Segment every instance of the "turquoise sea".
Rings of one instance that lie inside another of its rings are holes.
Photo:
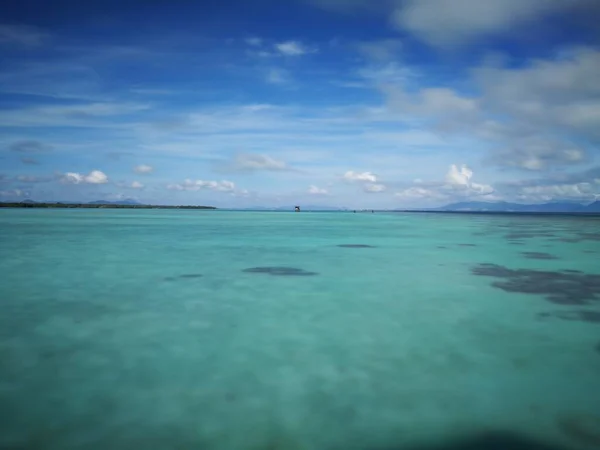
[[[600,218],[444,214],[185,211],[169,210],[67,210],[0,210],[0,449],[154,449],[260,450],[380,449],[600,449]]]

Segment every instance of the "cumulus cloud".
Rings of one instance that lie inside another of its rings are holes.
[[[361,13],[371,11],[387,15],[395,28],[403,33],[409,33],[421,40],[436,47],[445,48],[467,44],[483,38],[491,37],[515,30],[546,18],[574,18],[581,19],[598,12],[597,0],[421,0],[306,0],[309,2],[335,11]],[[592,21],[591,26],[597,25]]]
[[[370,172],[361,172],[347,171],[343,176],[343,180],[351,182],[364,182],[377,183],[377,176]]]
[[[528,124],[530,135],[539,134],[539,130],[547,130],[575,133],[579,136],[594,142],[600,142],[600,83],[597,75],[600,71],[600,50],[588,47],[577,47],[552,58],[532,60],[522,67],[504,67],[497,64],[487,64],[475,69],[473,73],[475,81],[482,87],[484,106],[497,114],[511,117],[516,124]],[[516,129],[521,130],[525,127],[521,126]]]
[[[449,169],[446,175],[446,188],[465,190],[471,195],[484,195],[493,193],[495,191],[491,186],[482,184],[474,183],[470,180],[473,176],[473,171],[465,165],[457,166],[459,165],[452,164]]]
[[[275,48],[281,55],[290,56],[298,56],[313,52],[315,50],[310,49],[302,44],[301,42],[295,41],[286,41],[275,44]]]
[[[241,171],[285,171],[290,169],[285,162],[273,158],[267,155],[259,154],[239,154],[234,158],[233,165],[233,169]]]
[[[368,193],[380,193],[385,191],[386,190],[386,186],[382,184],[370,183],[368,183],[363,186],[364,191]]]
[[[600,50],[584,47],[579,47],[545,59],[525,61],[522,65],[506,67],[497,61],[489,61],[471,71],[472,79],[479,91],[479,96],[463,94],[447,87],[408,88],[410,82],[401,80],[386,82],[377,81],[377,85],[386,96],[390,119],[420,126],[428,126],[441,135],[478,140],[478,147],[490,152],[487,161],[500,166],[531,170],[544,170],[587,162],[592,149],[600,144],[600,83],[597,76],[600,71]]]
[[[429,200],[433,199],[438,200],[447,199],[448,195],[435,189],[432,189],[420,187],[411,187],[398,192],[394,194],[397,197],[402,199],[411,201],[418,200]]]
[[[476,183],[472,181],[474,175],[473,171],[466,165],[451,164],[449,168],[444,181],[425,182],[419,179],[413,182],[418,186],[413,186],[397,192],[395,196],[409,202],[422,200],[425,201],[437,201],[464,200],[483,197],[487,200],[494,200],[500,197],[491,197],[495,190],[491,185]]]
[[[147,174],[152,173],[154,169],[152,166],[144,164],[139,165],[134,167],[134,172],[140,174]]]
[[[133,189],[143,189],[144,187],[145,186],[141,183],[137,181],[133,181],[130,186]]]
[[[190,191],[209,190],[221,192],[227,192],[231,193],[235,191],[235,185],[233,182],[225,180],[219,181],[212,181],[198,180],[186,179],[183,183],[177,184],[171,184],[166,187],[171,190],[182,191]]]
[[[446,176],[446,180],[449,185],[456,186],[468,186],[473,175],[473,171],[465,165],[459,167],[452,163]]]
[[[97,170],[93,170],[87,175],[82,174],[73,172],[68,172],[63,175],[60,180],[66,184],[104,184],[108,182],[108,178],[106,174],[101,171]]]
[[[327,195],[328,193],[327,189],[321,188],[318,187],[314,185],[310,185],[308,191],[309,194],[314,195]]]

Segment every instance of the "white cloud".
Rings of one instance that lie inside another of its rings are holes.
[[[260,38],[256,37],[246,38],[245,41],[246,43],[251,46],[261,46],[263,42],[264,41]]]
[[[471,182],[471,178],[473,177],[473,171],[465,165],[459,166],[455,164],[452,164],[449,169],[446,175],[446,188],[452,189],[465,190],[468,195],[484,195],[493,193],[494,189],[490,185],[479,184]]]
[[[545,170],[558,166],[582,164],[588,160],[588,153],[600,143],[600,77],[600,50],[587,47],[577,47],[550,58],[528,61],[518,66],[505,67],[497,61],[490,61],[471,71],[472,79],[480,92],[479,96],[465,95],[453,89],[433,87],[420,88],[411,84],[410,79],[378,83],[388,102],[387,120],[398,120],[407,125],[431,128],[441,136],[467,140],[483,150],[491,152],[488,161],[500,166],[531,170]]]
[[[474,78],[482,88],[484,106],[498,115],[511,117],[517,131],[525,129],[533,136],[559,131],[570,133],[591,141],[600,142],[600,81],[597,75],[600,71],[600,50],[588,47],[577,47],[552,58],[534,60],[521,67],[503,67],[496,64],[488,64],[473,70]]]
[[[549,201],[557,199],[565,199],[577,201],[593,201],[600,193],[600,189],[590,183],[584,182],[582,183],[566,184],[531,186],[522,187],[518,193],[517,198],[523,201]]]
[[[463,165],[451,164],[443,182],[425,182],[419,179],[413,181],[418,186],[413,186],[397,192],[395,196],[408,202],[425,201],[438,201],[465,200],[484,197],[487,200],[494,200],[500,197],[491,197],[495,190],[491,185],[475,183],[472,180],[474,173],[468,166]]]
[[[97,170],[92,170],[88,175],[84,175],[79,173],[69,172],[65,173],[61,178],[61,182],[68,184],[104,184],[108,182],[108,178],[106,174],[101,171]]]
[[[134,168],[134,172],[138,173],[139,174],[147,174],[152,173],[154,169],[152,166],[144,164],[142,164],[135,167]]]
[[[9,190],[0,190],[0,197],[12,198],[23,197],[29,196],[29,193],[20,189],[13,189]]]
[[[288,73],[285,69],[271,68],[267,73],[266,77],[266,81],[271,84],[284,84],[289,82],[290,78]]]
[[[236,170],[245,171],[281,171],[290,170],[290,169],[285,162],[277,160],[267,155],[259,154],[240,154],[235,157],[233,164],[233,168]]]
[[[471,121],[475,118],[478,118],[479,110],[479,104],[477,99],[464,96],[449,88],[423,88],[414,93],[408,93],[400,86],[384,86],[383,89],[387,96],[390,107],[394,112],[404,115],[419,116],[424,119],[429,120],[443,120],[448,122],[461,121]]]
[[[281,54],[287,56],[299,56],[316,51],[310,49],[305,46],[300,42],[296,41],[286,41],[279,43],[275,44],[275,49]]]
[[[310,187],[309,185],[308,193],[312,195],[327,195],[328,193],[327,189],[316,187],[318,186],[312,185]]]
[[[576,147],[567,142],[541,140],[537,138],[531,139],[518,139],[512,146],[496,150],[493,160],[499,165],[510,167],[515,167],[535,171],[543,170],[553,165],[557,165],[578,164],[586,160],[586,154],[584,150]]]
[[[186,179],[183,183],[179,184],[171,184],[166,187],[171,190],[184,191],[190,191],[209,190],[221,192],[227,192],[231,193],[235,191],[235,185],[233,182],[225,180],[219,181],[214,181],[196,180]]]
[[[473,171],[466,166],[467,165],[463,165],[459,168],[456,164],[452,164],[449,169],[446,178],[447,183],[451,185],[468,186],[473,175]]]
[[[431,199],[438,200],[447,199],[448,195],[447,194],[434,189],[430,189],[419,187],[412,187],[396,193],[395,196],[403,199],[412,201],[415,200]]]
[[[552,14],[560,13],[562,17],[570,8],[587,4],[591,5],[593,0],[471,0],[405,0],[392,15],[392,21],[399,29],[410,32],[432,45],[444,47],[466,43],[477,38],[499,34]]]
[[[351,171],[347,171],[343,176],[344,180],[352,182],[366,182],[377,183],[377,176],[370,172],[362,172],[362,173]]]
[[[0,112],[0,120],[5,126],[22,127],[42,126],[47,127],[74,127],[97,128],[123,128],[127,126],[123,123],[117,123],[111,120],[117,117],[131,115],[150,108],[148,104],[98,102],[94,103],[63,105],[52,105],[44,104],[40,106],[22,107],[10,109],[5,109]],[[32,92],[39,96],[39,92],[25,90],[26,94]],[[55,96],[50,93],[42,93],[41,95]]]
[[[19,175],[15,177],[15,181],[26,183],[34,183],[47,182],[52,180],[52,177],[48,176],[43,176],[23,175]]]
[[[143,189],[144,187],[145,186],[141,183],[137,181],[133,181],[130,186],[131,188],[136,189]]]
[[[386,190],[386,186],[382,184],[368,183],[364,185],[364,191],[368,193],[380,193],[385,191]]]

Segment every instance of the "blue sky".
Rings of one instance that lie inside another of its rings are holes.
[[[0,5],[0,200],[79,201],[132,199],[159,204],[205,204],[223,207],[275,206],[295,204],[377,208],[434,206],[461,200],[536,202],[559,200],[590,202],[600,197],[600,30],[600,4],[594,0],[370,0],[142,1],[4,0]]]

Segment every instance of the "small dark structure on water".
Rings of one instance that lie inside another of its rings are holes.
[[[295,206],[295,212],[300,212],[300,207],[299,206]]]

